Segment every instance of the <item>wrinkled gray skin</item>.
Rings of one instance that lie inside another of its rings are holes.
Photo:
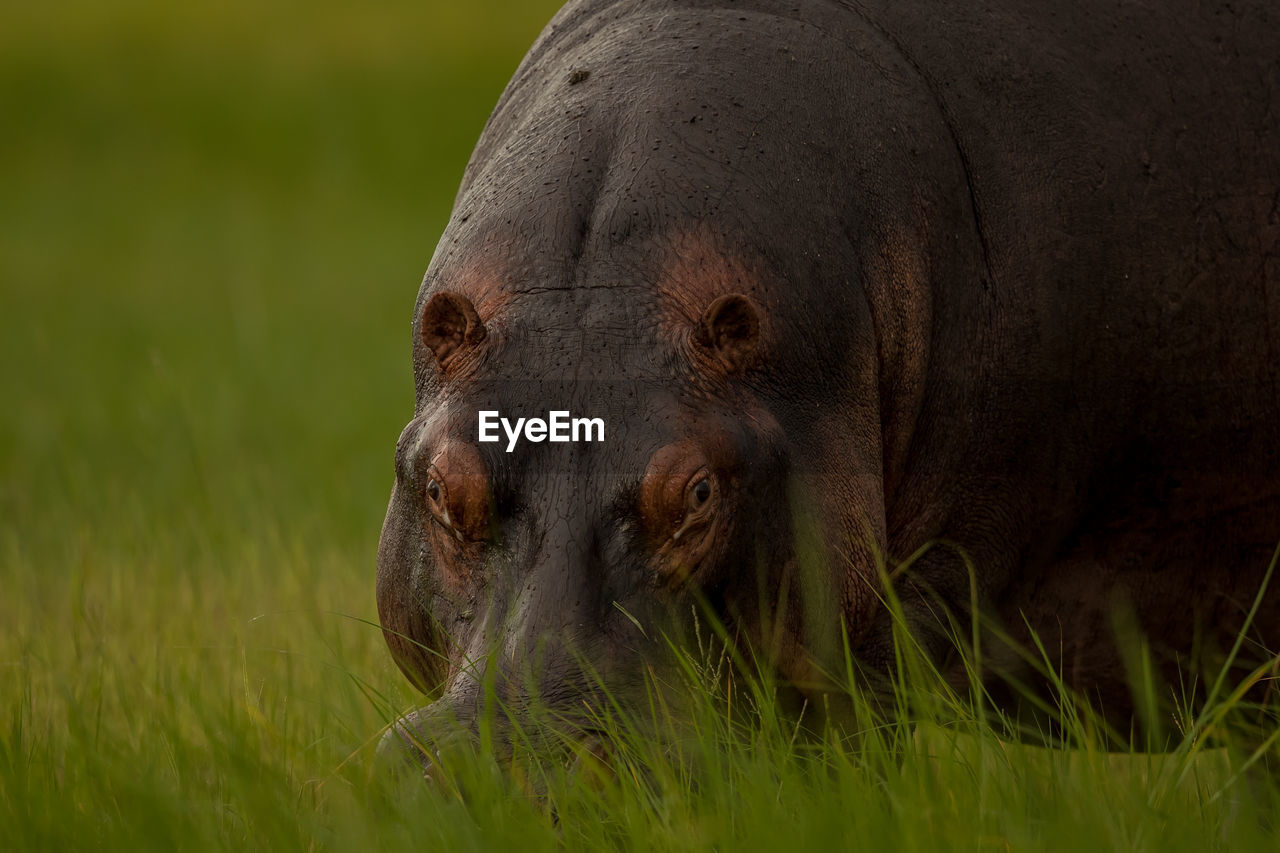
[[[891,638],[875,569],[877,553],[897,562],[940,539],[895,585],[927,648],[945,666],[953,650],[934,624],[939,602],[964,615],[972,598],[962,551],[977,569],[976,601],[1022,641],[1034,627],[1073,687],[1087,691],[1122,723],[1133,710],[1112,627],[1119,613],[1147,634],[1168,682],[1230,644],[1280,537],[1280,20],[1270,0],[1136,2],[1035,0],[737,3],[583,1],[561,10],[516,72],[479,141],[418,299],[413,337],[417,408],[397,447],[397,475],[378,556],[378,605],[397,663],[438,701],[398,729],[430,728],[436,716],[476,718],[479,674],[494,665],[498,693],[516,708],[529,692],[571,715],[596,695],[583,661],[623,698],[663,659],[656,636],[686,630],[698,595],[803,693],[815,690],[814,666],[831,663],[841,617],[867,674],[892,665]],[[447,441],[475,443],[477,409],[538,416],[555,407],[606,419],[605,444],[478,444],[491,506],[487,539],[443,569],[425,493],[429,465]],[[731,446],[719,486],[729,500],[723,545],[688,583],[664,584],[654,566],[659,539],[636,505],[645,468],[658,450],[688,438]],[[759,311],[760,343],[743,369],[718,373],[690,342],[707,302],[726,293],[746,294]],[[424,305],[446,290],[473,302],[488,332],[456,375],[442,368],[421,337]],[[1250,635],[1268,648],[1280,646],[1280,595],[1266,595]],[[824,544],[816,573],[797,568],[797,518],[810,518]],[[1041,683],[1010,654],[991,651],[991,673]]]

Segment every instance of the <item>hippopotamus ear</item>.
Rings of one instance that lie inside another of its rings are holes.
[[[693,335],[693,343],[717,355],[731,371],[741,370],[749,365],[757,353],[760,336],[760,321],[757,306],[747,297],[740,294],[726,294],[717,298],[706,308]]]
[[[480,343],[486,336],[486,329],[471,301],[460,293],[449,291],[443,291],[435,294],[429,299],[423,310],[421,322],[421,337],[424,344],[434,355],[441,368],[462,348]]]

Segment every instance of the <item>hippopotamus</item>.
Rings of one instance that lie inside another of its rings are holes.
[[[536,700],[568,720],[608,695],[624,705],[670,657],[670,638],[706,617],[804,701],[828,689],[847,655],[869,683],[895,667],[895,637],[910,636],[944,676],[956,679],[972,623],[1003,639],[981,657],[990,701],[1016,704],[1057,680],[1123,723],[1137,712],[1125,636],[1138,636],[1160,683],[1185,690],[1243,634],[1252,663],[1280,644],[1280,580],[1266,584],[1280,538],[1280,14],[1270,0],[1174,0],[1159,7],[1108,0],[1009,0],[956,4],[933,0],[573,0],[556,15],[522,61],[483,130],[418,294],[411,327],[416,407],[395,448],[395,481],[378,551],[377,604],[387,643],[400,670],[435,701],[404,718],[387,738],[405,740],[447,718],[468,726],[495,700],[515,716]],[[1053,680],[1032,665],[1037,656],[1057,669]]]

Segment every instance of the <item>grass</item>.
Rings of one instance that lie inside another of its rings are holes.
[[[372,773],[373,743],[392,715],[419,700],[391,664],[375,622],[372,558],[390,484],[393,443],[411,407],[407,314],[472,144],[502,85],[556,3],[412,3],[84,2],[6,6],[0,20],[0,398],[0,838],[7,849],[155,848],[674,849],[1274,849],[1234,779],[1245,755],[1204,748],[1194,729],[1170,755],[1106,754],[1085,730],[1076,749],[1009,745],[959,698],[917,713],[921,723],[846,738],[829,732],[801,738],[775,708],[766,682],[707,678],[707,661],[695,654],[671,691],[686,697],[680,715],[659,703],[611,720],[620,775],[613,782],[537,760],[508,773],[485,751],[459,758],[447,785],[429,787]]]

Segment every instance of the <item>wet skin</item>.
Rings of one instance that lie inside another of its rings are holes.
[[[572,718],[598,698],[599,683],[625,698],[664,657],[662,635],[688,632],[692,602],[701,602],[803,695],[825,689],[820,670],[840,671],[841,625],[868,679],[893,665],[892,635],[879,570],[922,553],[893,583],[923,647],[944,667],[956,651],[936,622],[942,609],[965,618],[972,601],[1024,643],[1033,629],[1058,654],[1067,683],[1096,697],[1122,723],[1133,709],[1112,625],[1118,607],[1151,639],[1163,677],[1175,685],[1188,661],[1210,660],[1239,631],[1280,533],[1280,185],[1280,78],[1274,56],[1280,25],[1266,3],[1182,4],[1161,22],[1103,4],[1016,0],[939,15],[933,2],[805,3],[572,3],[555,18],[517,72],[479,141],[416,303],[412,338],[417,407],[396,448],[396,479],[378,557],[378,608],[395,661],[436,703],[400,731],[478,715],[486,675],[515,712],[533,697]],[[605,420],[607,440],[599,444],[478,443],[478,411],[537,417],[553,409]],[[1048,689],[1013,653],[992,650],[990,676]],[[1276,647],[1280,595],[1266,594],[1251,633],[1263,649]],[[821,533],[817,555],[801,554],[797,530],[810,523]]]

